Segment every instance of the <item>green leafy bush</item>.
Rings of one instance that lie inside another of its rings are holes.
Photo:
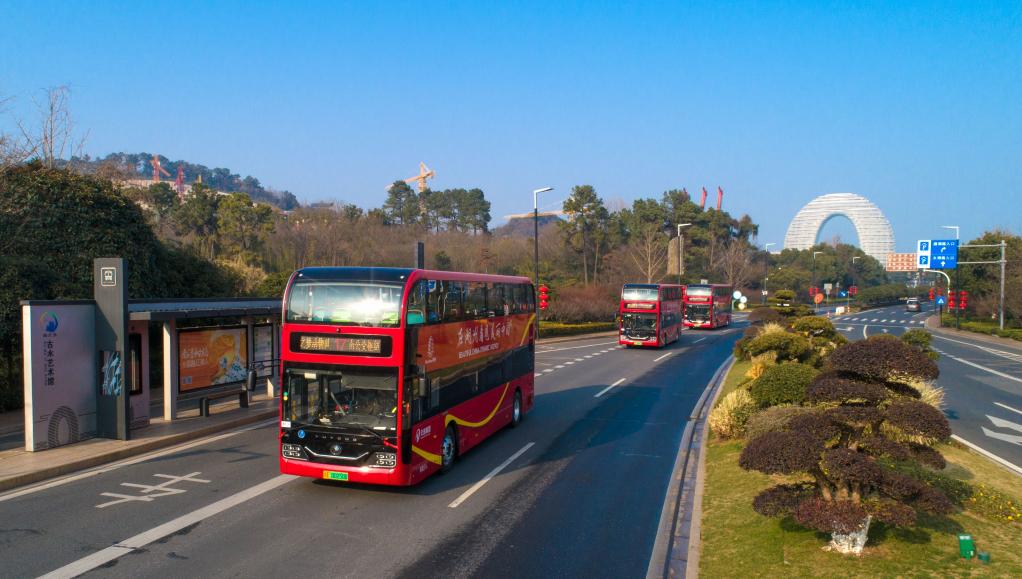
[[[935,360],[939,359],[939,354],[931,348],[932,335],[927,331],[920,329],[911,329],[901,335],[900,339],[907,344],[914,347],[927,355],[930,359]]]
[[[746,437],[751,440],[769,432],[779,432],[785,430],[793,419],[804,414],[815,412],[813,408],[791,405],[776,405],[761,410],[751,416],[746,425]]]
[[[753,310],[749,315],[749,324],[763,324],[772,322],[776,323],[781,321],[783,317],[781,314],[771,307],[761,307]]]
[[[812,352],[811,345],[806,337],[788,332],[762,332],[744,345],[744,350],[751,356],[756,356],[771,351],[776,353],[778,361],[801,361],[807,359]]]
[[[939,372],[936,364],[923,353],[917,349],[892,336],[883,335],[843,345],[832,353],[828,358],[827,363],[828,368],[839,372],[856,375],[861,379],[872,382],[888,381],[897,376],[904,376],[927,380],[935,380]]]
[[[719,436],[726,438],[738,438],[743,435],[747,421],[756,410],[756,405],[748,391],[740,388],[726,395],[711,412],[708,418],[709,427]]]
[[[800,404],[805,400],[806,389],[818,374],[817,370],[808,365],[796,363],[786,363],[766,368],[761,376],[752,382],[750,389],[752,397],[760,407],[772,406],[780,404]]]

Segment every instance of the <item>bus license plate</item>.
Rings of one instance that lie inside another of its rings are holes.
[[[323,471],[323,478],[328,480],[347,481],[349,480],[349,475],[345,472]]]

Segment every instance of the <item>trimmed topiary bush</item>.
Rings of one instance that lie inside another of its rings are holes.
[[[760,377],[752,382],[750,388],[750,393],[757,404],[761,407],[773,406],[780,404],[791,404],[800,405],[805,400],[807,387],[812,383],[818,373],[813,367],[804,364],[794,363],[786,363],[766,368]]]
[[[798,416],[810,413],[817,412],[817,410],[809,407],[790,405],[780,405],[769,407],[761,410],[750,417],[746,425],[746,435],[750,440],[769,432],[779,432],[788,429],[789,423]]]
[[[787,514],[804,527],[831,533],[831,549],[844,553],[862,553],[872,519],[894,526],[914,525],[918,511],[942,516],[954,506],[938,487],[894,469],[895,464],[922,469],[921,464],[941,468],[945,459],[931,445],[951,435],[947,419],[937,408],[919,400],[919,392],[905,383],[906,377],[927,380],[936,378],[937,368],[922,352],[894,337],[866,340],[837,348],[827,362],[828,372],[813,377],[803,391],[805,400],[823,405],[825,409],[790,417],[784,431],[768,431],[749,441],[739,460],[739,466],[768,474],[809,475],[815,482],[812,490],[779,487],[763,492],[753,504],[757,511],[768,515]],[[796,364],[786,364],[769,369],[751,386],[751,395],[765,397],[756,385],[773,371]]]
[[[710,413],[708,420],[710,428],[719,436],[726,438],[740,438],[744,433],[746,424],[751,415],[756,411],[757,406],[747,390],[743,389],[737,389],[726,395]]]
[[[939,354],[931,348],[932,335],[928,332],[922,329],[911,329],[901,335],[900,339],[907,344],[919,350],[925,354],[932,360],[938,360]]]
[[[755,324],[778,323],[782,321],[783,317],[781,314],[771,307],[761,307],[753,310],[749,315],[749,323],[755,325]]]
[[[745,350],[751,356],[756,356],[768,352],[776,352],[778,361],[803,361],[812,353],[811,345],[806,337],[785,331],[777,332],[771,332],[763,331],[745,345]]]

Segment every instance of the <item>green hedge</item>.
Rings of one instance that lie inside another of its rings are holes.
[[[1004,330],[1000,330],[997,323],[993,322],[963,319],[961,322],[961,330],[991,335],[1022,341],[1022,329],[1018,328],[1007,328]],[[942,317],[944,327],[951,328],[955,328],[955,318],[953,314],[944,314]]]
[[[617,330],[618,326],[616,322],[596,322],[574,323],[567,323],[544,321],[539,321],[539,334],[540,338],[548,338],[552,337],[576,335]]]

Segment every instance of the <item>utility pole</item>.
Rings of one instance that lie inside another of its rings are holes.
[[[765,255],[764,262],[764,279],[761,291],[761,303],[765,306],[767,299],[767,293],[766,283],[768,279],[769,271],[769,247],[777,243],[766,243],[764,246]]]
[[[534,199],[534,262],[535,288],[539,288],[539,280],[540,276],[539,261],[538,230],[538,194],[541,193],[553,190],[553,187],[544,187],[533,191]]]
[[[1003,331],[1004,329],[1004,313],[1005,291],[1006,261],[1006,241],[1002,239],[1000,243],[1001,252],[1000,265],[1001,272],[1000,285],[999,314],[999,329]]]

